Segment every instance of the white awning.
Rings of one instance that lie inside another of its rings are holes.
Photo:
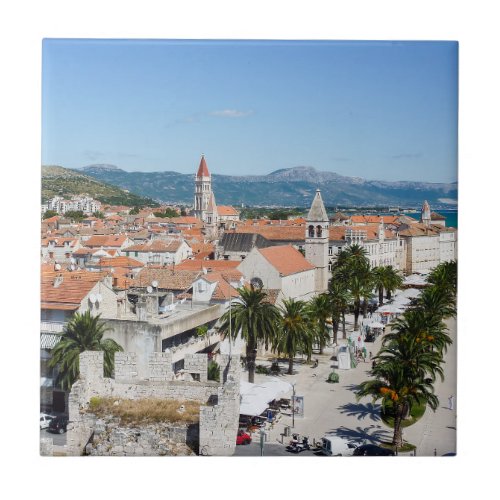
[[[292,391],[292,385],[276,378],[270,378],[267,381],[256,384],[249,383],[245,381],[240,381],[240,414],[244,415],[255,416],[261,415],[268,407],[268,403]]]

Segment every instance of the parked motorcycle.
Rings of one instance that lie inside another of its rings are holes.
[[[299,435],[297,434],[293,434],[292,439],[290,443],[286,448],[289,452],[295,453],[299,453],[306,450],[310,450],[310,448],[309,441],[307,437],[303,437],[302,440],[299,440]]]

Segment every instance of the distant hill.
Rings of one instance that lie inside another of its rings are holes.
[[[451,184],[403,181],[389,182],[385,181],[367,180],[357,177],[342,176],[336,173],[319,171],[312,167],[301,166],[277,170],[267,175],[253,176],[230,176],[213,174],[212,179],[217,203],[238,205],[242,203],[250,205],[309,206],[316,189],[320,186],[326,206],[347,205],[356,206],[365,205],[420,206],[426,198],[432,206],[456,206],[458,187],[456,182]],[[83,173],[101,181],[128,189],[140,195],[167,202],[193,203],[194,191],[194,174],[181,174],[173,171],[155,172],[128,172],[112,165],[91,165],[80,169]]]
[[[89,176],[76,171],[59,166],[42,166],[42,202],[45,202],[54,196],[58,195],[68,198],[74,195],[86,194],[106,204],[117,205],[134,206],[157,205],[151,198],[139,196],[126,191],[120,188],[103,182]]]

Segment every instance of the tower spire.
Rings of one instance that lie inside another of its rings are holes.
[[[202,154],[197,174],[197,177],[210,177],[210,175],[205,159],[204,154]]]

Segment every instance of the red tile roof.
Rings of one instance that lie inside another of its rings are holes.
[[[184,291],[189,289],[195,279],[203,273],[199,270],[182,270],[170,268],[158,268],[148,267],[141,270],[132,284],[137,287],[148,287],[155,279],[158,283],[158,288],[168,290]]]
[[[381,219],[382,219],[385,224],[392,223],[396,223],[398,219],[398,216],[390,216],[384,215],[386,216],[364,215],[352,215],[351,218],[351,222],[354,223],[375,224],[379,224]]]
[[[219,216],[238,216],[239,212],[233,207],[232,206],[228,206],[218,205],[217,210]]]
[[[123,256],[111,258],[102,258],[99,263],[99,266],[102,268],[106,267],[119,268],[131,268],[144,267],[145,264],[135,259],[129,257]]]
[[[316,269],[313,265],[308,262],[300,252],[290,245],[284,246],[274,246],[257,250],[266,258],[266,259],[281,275],[285,276],[301,272]]]
[[[173,239],[169,241],[159,240],[146,241],[146,243],[134,245],[127,248],[123,250],[126,252],[173,252],[177,251],[182,244],[183,240],[177,239]]]
[[[86,246],[91,247],[120,247],[124,244],[127,239],[127,235],[123,235],[119,234],[120,235],[109,234],[111,235],[95,235],[90,237],[85,243]]]
[[[176,269],[181,270],[194,270],[211,269],[219,271],[225,270],[236,269],[241,262],[240,261],[220,260],[208,260],[204,261],[196,260],[186,260],[175,266]]]
[[[42,270],[41,277],[41,309],[71,310],[75,310],[79,308],[82,301],[92,288],[107,275],[107,273],[83,271],[73,271],[75,272]],[[54,284],[56,278],[62,278],[62,282],[56,287]]]

